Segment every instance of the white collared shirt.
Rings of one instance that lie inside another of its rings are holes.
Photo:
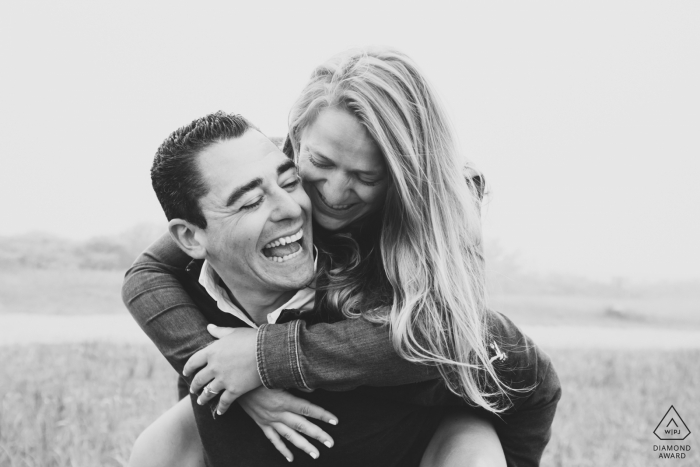
[[[216,302],[219,309],[224,312],[229,313],[246,323],[256,330],[259,326],[251,320],[247,315],[234,304],[225,288],[220,285],[220,278],[209,262],[205,260],[202,267],[199,278],[199,282]],[[307,287],[300,290],[287,302],[267,315],[267,322],[271,324],[275,323],[284,309],[293,309],[305,311],[309,311],[314,308],[315,290]]]

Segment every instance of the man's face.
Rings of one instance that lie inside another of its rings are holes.
[[[209,189],[208,194],[199,200],[208,227],[201,232],[201,242],[206,250],[206,257],[220,276],[240,294],[250,289],[259,292],[279,292],[304,288],[314,276],[312,251],[311,204],[301,185],[295,165],[271,141],[256,130],[250,129],[240,137],[213,144],[199,155],[199,169]]]

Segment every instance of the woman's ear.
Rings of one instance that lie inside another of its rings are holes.
[[[195,259],[204,259],[206,255],[206,245],[201,242],[207,237],[203,234],[205,230],[189,222],[182,219],[171,219],[168,224],[168,229],[172,238],[181,249],[189,256]]]

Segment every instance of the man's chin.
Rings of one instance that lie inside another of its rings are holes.
[[[301,256],[288,261],[278,262],[266,258],[264,261],[264,271],[265,282],[277,289],[284,290],[296,290],[304,288],[312,282],[314,277],[314,268],[313,257],[309,252],[305,251]]]
[[[268,283],[274,287],[282,291],[295,291],[303,289],[309,286],[312,282],[314,278],[313,269],[307,272],[301,272],[297,270],[292,274],[288,275],[270,275],[268,278]]]

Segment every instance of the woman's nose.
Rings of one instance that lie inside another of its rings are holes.
[[[322,194],[326,201],[331,205],[342,204],[347,200],[349,192],[351,189],[351,182],[347,176],[338,171],[334,172],[336,173],[329,175],[322,187]]]

